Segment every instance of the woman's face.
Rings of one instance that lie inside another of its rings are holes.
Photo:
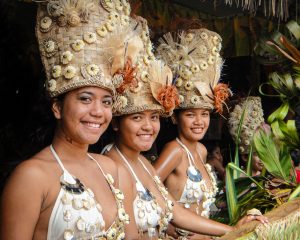
[[[62,131],[66,138],[81,144],[92,144],[96,143],[107,128],[112,118],[112,113],[111,109],[112,103],[112,96],[110,92],[104,89],[97,87],[84,87],[70,91],[67,93],[62,101],[55,101],[53,104],[53,109],[55,117],[59,120],[59,129]]]
[[[209,125],[210,119],[210,114],[209,110],[197,108],[198,109],[193,109],[181,110],[178,114],[176,118],[176,120],[178,127],[179,138],[184,138],[189,141],[198,141],[202,139],[207,131]]]
[[[223,162],[223,157],[219,146],[217,146],[213,149],[212,154],[212,156],[216,159],[221,162]]]
[[[252,157],[252,170],[257,171],[262,171],[262,170],[264,166],[261,160],[255,152]]]
[[[142,112],[132,114],[125,115],[119,118],[117,125],[118,130],[117,131],[117,136],[119,143],[125,145],[131,149],[140,152],[149,150],[153,144],[158,134],[160,129],[160,125],[159,114],[157,111],[146,111]]]

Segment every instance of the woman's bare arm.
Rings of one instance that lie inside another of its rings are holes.
[[[181,162],[182,152],[181,150],[175,142],[171,142],[167,144],[166,144],[159,157],[155,163],[153,165],[155,169],[157,174],[163,182],[174,170],[175,170],[180,163]]]
[[[36,161],[28,160],[19,165],[14,171],[10,177],[5,187],[1,197],[0,226],[0,239],[7,240],[7,239],[12,240],[32,240],[34,235],[34,231],[41,211],[44,197],[44,180],[45,178],[43,172],[36,162]]]
[[[184,208],[177,203],[172,199],[174,203],[174,208],[173,214],[174,218],[172,222],[172,223],[178,227],[195,233],[202,234],[217,236],[221,236],[234,229],[233,227],[214,221],[200,216],[195,213]],[[172,198],[169,195],[170,199]]]
[[[174,205],[173,212],[173,219],[172,223],[178,227],[195,233],[216,236],[220,236],[226,234],[226,233],[235,229],[234,227],[221,223],[202,217],[191,211],[182,207],[182,206],[178,204],[174,198],[169,194],[168,198],[173,201]],[[244,216],[238,223],[235,227],[238,227],[249,221],[257,220],[263,223],[267,223],[269,221],[263,216],[258,216],[256,219],[251,216]],[[155,169],[152,168],[151,171],[155,173]],[[151,168],[151,164],[147,165]]]

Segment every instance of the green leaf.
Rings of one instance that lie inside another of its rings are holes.
[[[280,139],[283,143],[284,144],[288,145],[290,149],[297,148],[300,144],[299,138],[298,134],[294,120],[288,120],[286,123],[282,120],[277,120],[279,121],[274,121],[271,125],[272,130],[276,138]]]
[[[253,151],[253,147],[251,143],[250,147],[247,161],[247,166],[246,171],[247,175],[251,176],[252,174],[252,161]]]
[[[285,103],[281,103],[283,104],[269,116],[267,121],[269,122],[267,123],[271,123],[270,124],[276,120],[285,120],[283,119],[287,116],[289,109],[289,103],[287,102],[283,102]]]
[[[275,137],[282,140],[286,137],[285,136],[281,129],[279,125],[279,121],[275,121],[271,123],[271,127]]]
[[[259,87],[259,93],[264,96],[273,97],[279,97],[282,95],[278,94],[267,94],[263,92],[263,88],[265,85],[270,86],[272,86],[271,83],[262,83]]]
[[[283,75],[283,77],[285,81],[285,85],[289,91],[294,93],[295,89],[295,87],[291,74],[287,73]]]
[[[282,169],[282,170],[286,176],[290,176],[292,171],[293,174],[294,173],[294,169],[292,164],[292,160],[290,154],[289,149],[286,145],[282,144],[280,147],[279,156],[280,162]],[[292,181],[295,182],[295,178],[293,175]]]
[[[226,195],[228,208],[228,212],[230,221],[234,221],[232,220],[235,219],[237,212],[237,198],[234,180],[232,168],[231,170],[229,166],[227,166],[226,169]]]
[[[290,32],[294,35],[294,36],[298,41],[300,38],[300,27],[296,21],[293,20],[289,21],[286,25],[286,26]]]
[[[288,120],[286,124],[287,128],[287,130],[286,134],[291,138],[292,138],[296,145],[297,146],[299,146],[300,144],[299,137],[296,126],[295,120]]]
[[[281,42],[280,39],[283,35],[278,31],[275,31],[271,36],[271,38],[275,43],[281,47],[284,47]],[[277,50],[274,48],[273,48],[276,53],[277,53]]]
[[[227,167],[228,167],[243,174],[250,179],[261,189],[263,189],[263,187],[252,177],[250,176],[252,175],[249,175],[244,171],[240,168],[236,166],[236,165],[232,163],[228,163]]]
[[[290,74],[289,73],[283,74],[285,75],[280,75],[276,72],[271,72],[273,73],[269,74],[269,78],[268,82],[276,91],[283,100],[289,100],[295,97],[298,97],[298,91]]]
[[[240,166],[239,161],[239,150],[238,148],[239,144],[239,140],[242,127],[245,115],[246,107],[247,109],[247,103],[246,106],[243,110],[239,124],[237,132],[237,136],[235,140],[235,149],[234,164],[239,167]],[[238,179],[240,176],[239,172],[237,171],[233,171],[233,175],[234,179]],[[246,102],[248,102],[248,98],[247,97]]]
[[[289,197],[288,201],[290,201],[300,196],[300,185],[298,185],[298,187],[293,191]]]
[[[254,146],[259,157],[262,161],[267,171],[276,177],[278,177],[288,182],[288,178],[285,172],[282,168],[280,161],[280,156],[278,150],[278,148],[273,139],[273,135],[271,133],[267,133],[261,128],[259,128],[255,133],[253,139]]]

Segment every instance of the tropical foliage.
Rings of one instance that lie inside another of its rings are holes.
[[[247,210],[254,207],[259,208],[262,212],[266,212],[300,195],[300,186],[296,184],[294,170],[292,164],[291,151],[300,148],[300,142],[294,118],[295,113],[295,109],[300,103],[300,52],[298,49],[300,45],[300,27],[296,21],[291,21],[286,24],[286,28],[283,34],[278,31],[272,34],[271,39],[264,37],[259,41],[255,48],[255,52],[260,63],[265,64],[275,64],[280,67],[278,71],[271,73],[267,83],[260,85],[260,91],[262,95],[273,97],[278,97],[282,102],[281,106],[270,115],[267,120],[271,127],[265,125],[257,129],[253,137],[253,148],[263,163],[265,168],[260,178],[251,178],[251,153],[249,156],[246,173],[239,168],[238,149],[238,136],[236,143],[236,150],[234,160],[226,167],[226,194],[227,198],[230,223],[235,224],[239,218],[245,214]],[[248,179],[250,187],[242,192],[238,192],[241,182],[237,180],[240,172]],[[265,85],[270,85],[277,94],[272,95],[268,95],[263,92]]]
[[[294,115],[295,109],[300,103],[300,50],[298,49],[300,45],[300,27],[298,23],[292,20],[286,24],[286,28],[284,29],[285,35],[278,31],[272,34],[271,39],[267,40],[265,37],[256,45],[255,52],[261,63],[271,65],[277,64],[279,70],[271,73],[268,82],[260,86],[260,91],[262,95],[273,97],[279,97],[282,102],[281,106],[269,116],[268,121],[271,126],[275,136],[287,145],[291,149],[297,149],[300,145],[300,141],[297,132],[296,125],[294,120],[285,120],[288,114]],[[270,85],[277,94],[271,95],[265,94],[263,90],[265,85]]]

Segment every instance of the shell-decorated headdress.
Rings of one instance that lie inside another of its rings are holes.
[[[79,87],[90,86],[98,86],[113,91],[113,87],[110,74],[110,67],[103,55],[102,49],[103,41],[107,40],[111,34],[128,25],[129,23],[130,6],[127,0],[112,0],[108,1],[102,0],[38,0],[38,7],[36,33],[39,45],[42,61],[46,71],[46,87],[51,97],[55,97],[66,92]]]
[[[255,130],[264,123],[263,113],[261,101],[260,97],[256,97],[250,96],[251,97],[241,99],[241,100],[234,108],[232,112],[230,112],[230,116],[228,122],[229,131],[234,141],[236,141],[238,132],[239,125],[243,115],[243,121],[241,122],[241,126],[240,135],[238,141],[239,146],[239,150],[241,154],[245,154],[249,153],[250,148]],[[244,116],[243,114],[244,111]]]
[[[155,59],[152,50],[152,44],[149,35],[149,31],[146,20],[140,17],[135,17],[135,19],[130,19],[130,23],[131,29],[121,31],[116,34],[115,38],[111,37],[103,49],[107,49],[107,58],[112,60],[111,74],[113,77],[113,83],[116,89],[116,94],[113,109],[113,115],[118,116],[130,114],[148,110],[157,110],[163,115],[167,115],[171,114],[173,110],[179,103],[176,87],[172,85],[172,73],[170,68],[164,63]]]
[[[178,89],[180,101],[179,109],[198,108],[216,109],[217,112],[222,113],[223,109],[223,105],[228,97],[231,95],[231,92],[226,84],[218,83],[220,78],[221,70],[223,62],[220,56],[221,44],[222,38],[216,33],[201,27],[201,29],[193,29],[186,31],[181,31],[174,34],[168,33],[159,39],[159,45],[157,48],[157,56],[165,61],[172,70],[176,87]]]

